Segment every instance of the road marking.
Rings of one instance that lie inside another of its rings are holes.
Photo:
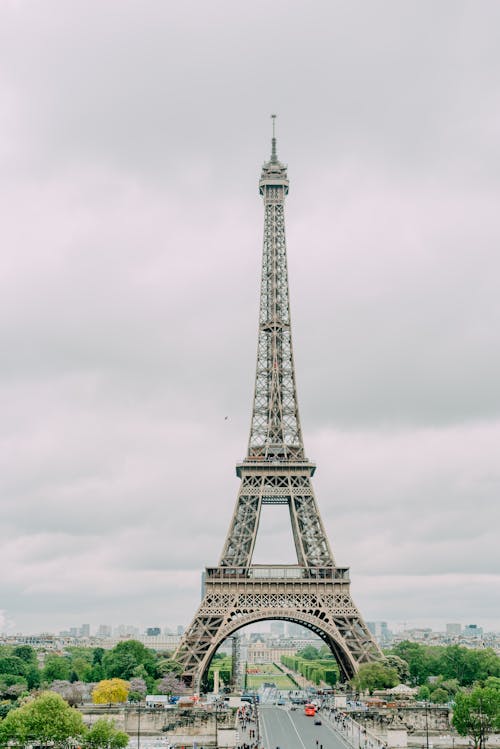
[[[263,732],[265,736],[267,748],[270,749],[270,747],[267,730],[266,728],[265,721],[263,713],[265,711],[259,711],[260,713],[259,717],[263,718],[262,719],[262,724]]]
[[[305,745],[301,738],[299,733],[289,713],[287,711],[286,714],[288,717],[294,729],[301,744],[303,748],[304,749],[306,749]]]

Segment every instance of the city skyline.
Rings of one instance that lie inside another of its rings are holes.
[[[45,634],[56,636],[82,638],[118,638],[156,636],[174,636],[179,637],[185,632],[186,624],[145,624],[138,622],[132,623],[127,624],[121,623],[78,624],[72,623],[50,631],[0,631],[0,635],[13,636],[28,636]],[[427,630],[436,634],[471,635],[471,629],[479,628],[478,635],[491,634],[499,635],[500,631],[493,628],[489,629],[481,623],[464,620],[460,622],[452,622],[423,619],[409,622],[378,620],[373,622],[368,620],[367,625],[384,625],[392,635],[399,636],[403,634]],[[285,630],[280,636],[289,637],[299,636],[288,633],[286,625],[289,624],[292,630],[302,630],[304,637],[310,636],[318,637],[314,633],[301,625],[280,620],[268,620],[244,627],[241,632],[247,635],[258,633],[277,635],[277,631],[273,632],[273,625],[280,625]],[[158,630],[153,633],[147,630]]]
[[[270,148],[270,113],[276,111],[279,157],[288,165],[287,240],[296,373],[306,455],[319,467],[312,482],[337,563],[351,567],[352,594],[366,620],[476,622],[487,629],[500,630],[498,555],[500,407],[500,260],[498,115],[498,5],[375,3],[371,5],[318,2],[309,9],[257,3],[240,10],[228,2],[174,9],[154,0],[141,4],[126,0],[114,16],[94,0],[63,6],[50,1],[41,7],[19,0],[0,7],[0,64],[6,99],[0,115],[0,192],[5,211],[1,229],[0,302],[1,313],[0,422],[0,569],[0,630],[37,632],[69,626],[70,622],[133,621],[139,610],[146,620],[187,623],[199,601],[201,570],[217,561],[239,487],[233,467],[243,457],[248,439],[255,360],[262,225],[257,176]],[[255,562],[293,562],[290,530],[279,508],[265,508]],[[287,51],[277,75],[276,30]]]

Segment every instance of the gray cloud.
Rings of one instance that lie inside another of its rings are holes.
[[[187,621],[197,605],[200,568],[218,560],[238,487],[232,466],[245,452],[254,372],[262,217],[256,186],[260,165],[269,151],[269,112],[279,111],[279,154],[291,164],[287,222],[296,365],[306,450],[317,463],[316,492],[338,562],[352,566],[354,593],[366,617],[392,620],[465,618],[469,611],[499,625],[491,588],[499,583],[494,531],[498,525],[500,417],[499,187],[498,4],[312,3],[305,12],[302,3],[186,3],[182,7],[156,2],[33,4],[20,0],[0,7],[0,198],[3,210],[0,232],[0,500],[4,522],[0,540],[2,626],[32,630],[65,626],[77,621],[156,621],[172,625]],[[271,513],[264,517],[257,552],[261,561],[292,561],[286,516]]]

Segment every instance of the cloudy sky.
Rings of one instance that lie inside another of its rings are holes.
[[[353,596],[367,619],[417,623],[470,622],[500,629],[499,499],[500,491],[500,46],[500,3],[479,0],[265,1],[203,0],[2,0],[0,16],[0,631],[56,630],[84,622],[171,626],[188,623],[198,604],[201,568],[218,560],[238,490],[234,466],[246,450],[254,376],[263,214],[257,186],[261,165],[270,152],[270,112],[278,112],[278,154],[289,165],[287,232],[296,368],[306,453],[318,464],[314,488],[338,563],[351,566]],[[265,508],[255,562],[293,562],[286,513]]]

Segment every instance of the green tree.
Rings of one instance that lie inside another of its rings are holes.
[[[393,668],[397,671],[399,679],[401,683],[405,683],[409,681],[410,677],[410,670],[408,662],[402,658],[394,654],[387,654],[384,659],[384,663],[391,668]]]
[[[490,677],[500,677],[500,658],[492,648],[486,648],[481,650],[477,649],[467,649],[466,659],[468,683],[472,684],[477,681],[484,681]]]
[[[456,678],[462,686],[469,686],[478,681],[483,681],[490,676],[500,676],[500,659],[492,649],[476,650],[457,645],[453,645],[442,649],[436,674],[440,674],[446,679]]]
[[[417,643],[404,641],[392,649],[389,653],[399,657],[408,663],[411,684],[416,685],[420,685],[424,684],[433,672],[432,663],[429,652],[425,647]]]
[[[13,648],[12,653],[13,656],[20,658],[26,663],[30,665],[37,665],[37,657],[35,649],[29,645],[18,645]]]
[[[91,661],[85,658],[83,658],[78,656],[71,659],[71,669],[70,680],[77,681],[81,681],[85,682],[89,681],[92,673],[93,667]],[[71,679],[71,674],[75,674],[76,678]]]
[[[92,660],[93,665],[98,664],[102,664],[102,660],[104,655],[106,651],[101,647],[97,647],[93,649],[93,653]]]
[[[6,717],[6,716],[14,707],[12,703],[5,701],[1,702],[0,703],[0,724],[2,719]]]
[[[322,645],[319,649],[319,655],[322,660],[330,660],[334,662],[336,662],[333,654],[330,649],[327,645]]]
[[[27,685],[29,690],[40,687],[41,683],[41,677],[42,675],[37,665],[28,665],[26,675]]]
[[[106,652],[102,659],[102,663],[106,677],[111,678],[115,677],[125,679],[129,679],[136,674],[135,669],[140,665],[144,666],[147,675],[156,677],[156,659],[153,653],[140,642],[133,640],[118,643],[112,650]]]
[[[426,701],[430,700],[430,690],[429,686],[425,684],[420,687],[418,692],[417,695],[417,699],[421,701]]]
[[[127,734],[115,728],[114,722],[100,717],[87,732],[83,741],[83,747],[86,749],[123,749],[128,745],[129,739]]]
[[[452,722],[458,733],[463,736],[467,736],[471,738],[476,749],[482,748],[489,734],[500,729],[500,690],[489,687],[485,688],[477,687],[470,692],[462,691],[456,694]]]
[[[24,744],[36,740],[37,744],[45,745],[50,744],[56,747],[61,747],[70,738],[78,740],[85,734],[85,728],[81,714],[76,710],[68,705],[61,696],[51,692],[46,692],[16,709],[11,710],[0,724],[0,743],[6,743],[12,741]]]
[[[70,675],[70,660],[66,657],[54,655],[50,655],[46,658],[42,674],[43,680],[50,683],[55,680],[68,680]]]
[[[318,649],[313,646],[309,645],[304,648],[297,653],[297,656],[305,660],[317,660],[321,657]]]
[[[500,690],[500,678],[493,676],[491,676],[486,679],[485,678],[484,685],[485,687]]]
[[[97,682],[103,680],[105,675],[104,669],[101,664],[93,664],[91,672],[89,679],[90,682]]]
[[[371,695],[375,689],[381,689],[394,687],[398,684],[399,680],[397,672],[394,668],[389,667],[380,662],[374,662],[361,665],[356,675],[351,681],[352,686],[359,691],[368,691]]]
[[[449,701],[449,696],[448,692],[444,689],[438,686],[437,688],[431,691],[430,696],[430,702],[437,704],[443,704]]]
[[[26,674],[27,669],[27,665],[26,661],[19,657],[12,655],[6,655],[0,658],[0,673],[5,674],[11,674],[23,676]]]

